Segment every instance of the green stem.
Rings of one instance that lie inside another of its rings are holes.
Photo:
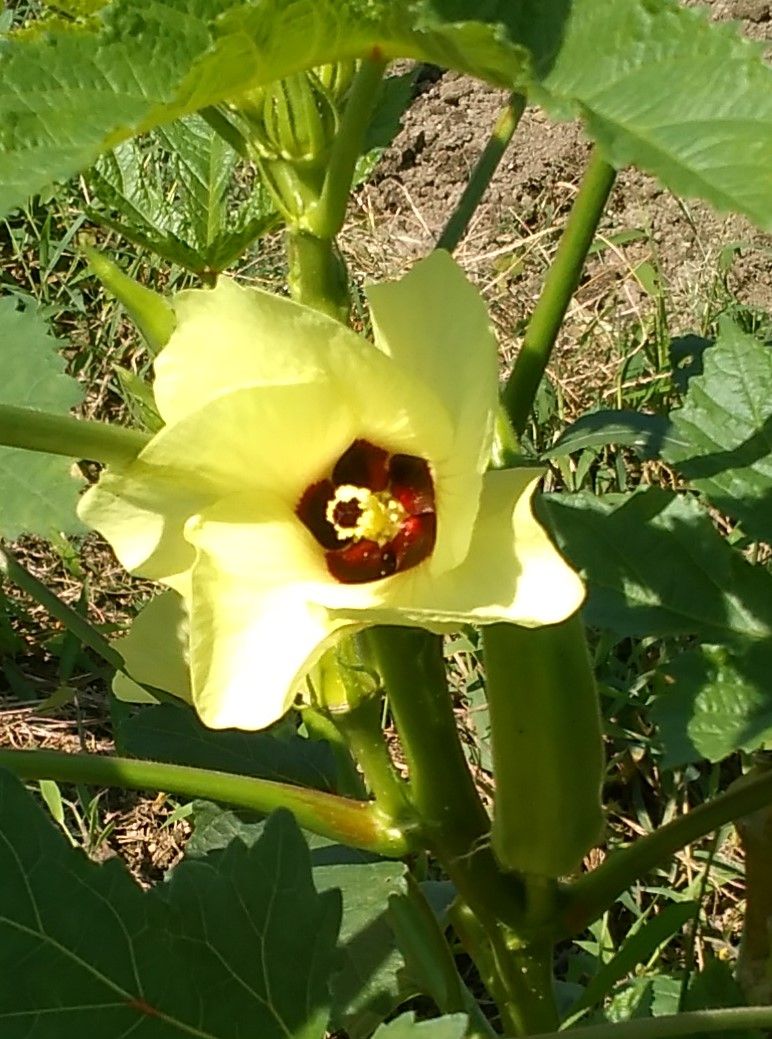
[[[585,260],[615,180],[616,172],[602,157],[596,147],[592,154],[570,214],[553,262],[548,272],[539,298],[530,319],[512,372],[503,391],[503,401],[510,415],[516,434],[520,437],[526,427],[537,391],[550,357],[558,333],[572,296],[578,285]]]
[[[483,981],[498,1006],[503,1025],[508,1035],[525,1036],[539,1031],[557,1028],[559,1019],[552,989],[552,948],[549,944],[542,949],[510,949],[498,930],[483,926],[478,916],[464,902],[457,902],[450,908],[450,917],[456,932],[477,966]]]
[[[339,127],[334,140],[319,201],[305,216],[303,224],[312,233],[324,239],[333,239],[342,228],[357,162],[361,154],[364,141],[381,86],[387,62],[375,48],[371,55],[363,59],[352,83]]]
[[[0,751],[0,765],[23,779],[49,778],[62,782],[100,786],[117,786],[137,790],[157,789],[184,796],[222,802],[261,813],[268,813],[281,807],[291,810],[300,826],[339,842],[390,857],[402,857],[412,849],[406,837],[397,826],[383,823],[381,812],[371,803],[357,802],[323,792],[260,779],[172,764],[80,753],[72,754],[43,750],[4,750]]]
[[[700,806],[621,850],[612,853],[601,866],[564,887],[560,937],[579,933],[611,906],[618,896],[649,871],[666,863],[677,851],[728,823],[772,803],[772,769]]]
[[[143,432],[114,425],[31,409],[0,404],[0,444],[9,447],[38,451],[118,465],[130,463],[150,440],[149,435]]]
[[[286,232],[286,244],[288,264],[288,285],[291,297],[295,300],[345,323],[348,319],[350,304],[346,266],[333,239],[315,237],[309,233],[289,227]]]
[[[332,751],[336,765],[336,791],[342,795],[358,800],[365,800],[367,795],[364,785],[343,735],[329,717],[323,712],[314,707],[306,705],[302,709],[302,717],[308,731],[315,739],[327,741]]]
[[[693,1035],[702,1033],[731,1031],[741,1033],[754,1029],[772,1029],[772,1008],[760,1006],[695,1011],[678,1014],[581,1027],[575,1030],[576,1035],[584,1039],[668,1039],[672,1037]],[[533,1034],[529,1039],[565,1039],[566,1031],[553,1031]]]
[[[380,627],[369,629],[357,637],[383,680],[409,769],[411,801],[418,817],[418,833],[425,846],[437,856],[486,939],[468,950],[474,958],[476,946],[486,962],[477,964],[492,977],[491,990],[503,1016],[516,1023],[520,1035],[557,1021],[550,974],[550,949],[524,949],[517,936],[525,921],[526,908],[523,883],[516,875],[501,873],[490,846],[490,821],[476,789],[460,742],[448,688],[441,638],[416,629]]]
[[[476,210],[516,130],[526,106],[526,97],[513,92],[507,105],[498,116],[491,135],[473,170],[463,193],[436,244],[436,248],[453,252],[463,237]]]
[[[396,772],[385,739],[381,724],[381,697],[372,696],[361,701],[352,708],[334,716],[334,723],[339,729],[361,768],[369,788],[381,810],[396,823],[407,823],[412,816],[405,785]]]

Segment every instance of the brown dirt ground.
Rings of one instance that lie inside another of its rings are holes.
[[[652,178],[634,169],[621,171],[598,235],[608,246],[590,260],[567,319],[551,371],[566,396],[568,415],[583,409],[612,384],[621,356],[618,346],[632,326],[650,327],[658,301],[636,273],[646,261],[657,269],[668,308],[671,334],[706,330],[705,300],[716,297],[720,284],[719,257],[730,243],[739,243],[725,287],[742,305],[772,311],[772,255],[769,240],[740,216],[720,216],[698,201],[678,199]],[[357,195],[348,247],[354,268],[376,277],[394,276],[430,249],[446,222],[488,137],[493,122],[506,101],[506,93],[452,72],[436,77],[429,73],[420,83],[420,93],[406,117],[402,131],[385,154],[373,180]],[[578,123],[552,124],[541,109],[528,109],[456,256],[485,294],[499,332],[505,361],[516,351],[517,333],[532,308],[591,149]],[[772,8],[767,0],[711,0],[712,17],[739,19],[739,27],[752,38],[772,41]],[[616,244],[620,233],[639,232],[634,242]]]

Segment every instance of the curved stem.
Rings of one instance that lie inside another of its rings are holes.
[[[77,459],[86,459],[109,464],[127,464],[133,460],[150,439],[149,435],[141,431],[104,423],[15,406],[0,404],[0,445],[67,456]]]
[[[576,1032],[583,1039],[671,1039],[671,1037],[693,1035],[701,1033],[733,1031],[742,1032],[747,1030],[772,1028],[772,1007],[756,1006],[695,1011],[678,1014],[581,1027]],[[531,1034],[530,1039],[565,1039],[566,1031],[555,1031]]]
[[[0,765],[23,779],[52,779],[63,782],[144,790],[155,789],[190,797],[198,797],[225,803],[263,813],[284,807],[292,812],[299,825],[333,840],[390,857],[400,857],[412,850],[405,834],[390,822],[384,822],[379,811],[372,803],[356,802],[335,795],[276,782],[172,764],[80,753],[71,754],[44,750],[13,750],[1,749]]]
[[[507,105],[499,115],[489,139],[473,170],[463,193],[436,243],[436,248],[453,252],[463,237],[476,210],[516,130],[526,106],[526,97],[513,92]]]
[[[503,401],[510,415],[516,435],[520,436],[526,427],[537,391],[550,357],[559,330],[572,296],[579,282],[584,263],[615,180],[616,172],[602,157],[596,147],[592,154],[573,205],[555,257],[546,277],[541,293],[530,319],[512,372],[503,391]]]
[[[599,867],[563,888],[564,905],[560,914],[561,936],[569,936],[579,932],[596,919],[635,881],[651,870],[667,862],[673,854],[690,843],[705,836],[725,824],[759,809],[772,802],[772,769],[685,814],[612,855]]]

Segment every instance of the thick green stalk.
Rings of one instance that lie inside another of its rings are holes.
[[[458,901],[451,906],[449,915],[457,934],[477,966],[482,980],[498,1006],[503,1026],[510,1036],[527,1036],[535,1032],[557,1028],[559,1019],[552,989],[552,947],[550,943],[542,949],[510,949],[497,928],[484,927],[476,914],[464,903]]]
[[[381,86],[387,62],[375,47],[371,54],[363,59],[351,85],[339,127],[334,140],[319,201],[304,217],[300,223],[315,235],[331,240],[338,234],[343,225],[357,162],[360,156]]]
[[[557,1023],[552,987],[550,946],[525,948],[519,934],[527,922],[524,885],[518,876],[501,872],[490,847],[490,821],[477,792],[462,749],[448,688],[441,638],[416,629],[378,627],[357,635],[374,667],[382,677],[408,765],[411,801],[418,817],[417,829],[419,838],[443,865],[476,923],[467,930],[473,941],[469,951],[491,983],[490,988],[504,1019],[522,1035]]]
[[[68,456],[77,459],[86,459],[109,464],[126,464],[131,462],[148,442],[150,438],[147,433],[114,425],[31,409],[0,404],[0,443],[4,446]]]
[[[581,1026],[576,1033],[583,1039],[675,1039],[675,1037],[717,1032],[730,1032],[745,1033],[755,1029],[772,1029],[772,1008],[760,1006],[697,1011],[590,1026]],[[565,1039],[566,1031],[553,1031],[532,1034],[530,1039]]]
[[[580,932],[612,905],[616,898],[636,881],[653,869],[666,864],[677,851],[729,822],[747,815],[772,802],[772,769],[696,808],[621,850],[613,852],[601,866],[564,887],[559,937],[567,937]]]
[[[453,252],[463,237],[476,210],[496,171],[516,130],[526,106],[526,97],[513,92],[507,105],[498,116],[491,135],[472,172],[466,187],[436,244],[436,248]]]
[[[291,811],[300,825],[321,835],[348,845],[391,857],[401,857],[411,850],[406,836],[396,826],[383,821],[382,814],[372,803],[353,801],[328,793],[250,777],[172,764],[89,754],[73,754],[42,750],[0,750],[0,765],[23,779],[52,779],[62,782],[100,786],[117,786],[137,790],[155,789],[190,797],[201,797],[266,814],[281,807]]]
[[[615,179],[616,171],[594,149],[575,200],[553,262],[548,272],[539,298],[530,319],[514,367],[503,392],[503,399],[518,437],[525,430],[538,388],[550,358],[555,341],[572,296],[578,285],[583,266]]]
[[[288,285],[291,296],[294,300],[343,322],[347,322],[350,305],[347,274],[345,264],[333,239],[316,237],[307,232],[288,227],[286,234],[286,245],[288,264]]]

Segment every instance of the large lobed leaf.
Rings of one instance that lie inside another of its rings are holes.
[[[30,190],[89,166],[101,152],[136,133],[235,96],[249,88],[337,58],[363,57],[377,48],[388,57],[414,57],[452,67],[528,91],[560,119],[579,113],[614,164],[634,163],[655,174],[678,193],[702,197],[719,208],[740,210],[765,227],[772,223],[772,73],[762,62],[759,50],[730,28],[710,25],[703,15],[667,0],[488,0],[309,0],[152,0],[147,4],[118,0],[103,10],[103,30],[55,32],[41,38],[11,40],[0,52],[0,211],[22,203]]]
[[[387,919],[387,908],[391,897],[404,894],[406,866],[402,863],[367,859],[361,852],[345,848],[310,833],[306,835],[310,849],[314,885],[319,892],[339,890],[342,898],[343,913],[331,987],[331,1029],[344,1029],[351,1039],[363,1039],[403,1001],[416,993],[416,988],[405,975],[405,964]],[[250,846],[261,837],[266,822],[206,803],[198,803],[194,815],[194,832],[185,853],[190,856],[204,856],[212,863],[235,839]]]
[[[772,541],[772,347],[743,332],[727,319],[722,324],[717,342],[702,353],[703,373],[690,378],[684,406],[670,414],[672,434],[663,444],[662,456],[677,468],[681,475],[706,494],[713,505],[739,521],[746,534],[758,540]]]
[[[64,363],[58,352],[62,345],[50,333],[46,322],[31,305],[20,310],[14,297],[0,298],[0,363],[3,372],[0,382],[0,404],[64,413],[81,401],[83,393],[78,383],[64,373]],[[0,446],[0,537],[12,539],[23,533],[32,533],[48,537],[55,532],[75,533],[83,529],[76,516],[75,507],[82,483],[72,475],[72,461],[66,458]]]
[[[116,860],[97,865],[67,843],[14,777],[0,771],[0,1028],[5,1039],[78,1039],[90,1033],[102,1039],[170,1039],[187,1036],[208,1039],[323,1039],[329,1011],[328,979],[332,968],[340,914],[340,896],[331,892],[318,894],[313,886],[307,848],[293,819],[284,812],[271,817],[260,840],[250,848],[236,841],[214,862],[188,861],[176,869],[168,883],[144,893]]]
[[[259,179],[250,184],[248,199],[237,204],[230,191],[237,164],[237,153],[199,116],[191,116],[162,127],[141,142],[129,140],[98,160],[87,176],[90,198],[87,214],[139,245],[194,272],[219,272],[227,268],[252,241],[271,229],[279,217]]]

